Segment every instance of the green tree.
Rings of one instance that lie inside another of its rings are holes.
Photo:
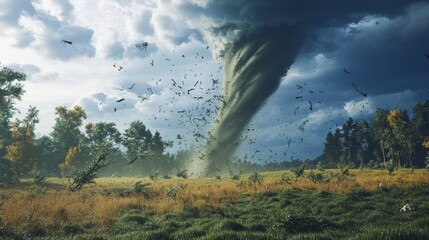
[[[51,134],[52,139],[55,149],[55,157],[54,164],[58,165],[65,160],[66,155],[71,147],[78,147],[81,143],[83,139],[83,135],[79,128],[83,125],[83,120],[87,117],[85,112],[83,108],[79,106],[76,106],[69,110],[64,106],[60,106],[55,109],[56,121]]]
[[[9,68],[3,67],[0,71],[0,157],[6,155],[6,148],[10,143],[11,139],[9,128],[10,130],[10,120],[15,110],[14,105],[15,100],[20,100],[24,92],[22,83],[21,82],[26,80],[26,75],[22,73],[17,72]]]
[[[344,150],[344,155],[349,165],[352,165],[353,163],[357,163],[357,158],[356,156],[358,148],[357,135],[356,136],[357,130],[357,126],[353,119],[350,117],[343,126],[342,129],[342,134]]]
[[[159,132],[157,132],[153,135],[147,127],[140,121],[135,121],[130,124],[129,128],[125,130],[123,144],[127,148],[126,155],[127,159],[130,161],[134,159],[139,156],[141,156],[141,162],[144,166],[144,173],[148,173],[151,171],[156,170],[163,169],[168,162],[173,158],[168,155],[164,155],[164,152],[167,146],[170,146],[171,143],[164,142]]]
[[[117,129],[114,123],[99,122],[95,124],[91,123],[87,124],[85,128],[86,137],[85,138],[85,145],[87,149],[88,147],[89,158],[93,161],[101,155],[108,153],[110,162],[105,167],[101,173],[110,173],[110,175],[116,173],[122,169],[125,163],[125,160],[121,151],[119,147],[122,141],[121,134]]]
[[[411,122],[412,126],[412,131],[415,139],[415,155],[416,163],[415,163],[417,167],[424,167],[425,163],[425,159],[427,155],[425,147],[425,141],[429,141],[429,99],[421,103],[417,103],[412,110],[413,113],[413,117]]]
[[[323,155],[323,157],[327,163],[326,164],[331,167],[336,165],[339,161],[342,154],[342,145],[340,140],[341,136],[340,130],[337,128],[334,134],[330,133],[329,131],[326,137],[324,150]]]
[[[17,120],[11,124],[11,134],[12,140],[11,144],[7,148],[7,158],[11,161],[14,168],[15,173],[19,176],[23,176],[27,175],[30,171],[35,169],[36,165],[37,151],[37,145],[34,132],[35,126],[39,121],[38,114],[38,110],[34,107],[30,107],[27,114],[23,120]]]
[[[125,130],[124,138],[123,140],[123,144],[127,149],[126,155],[129,160],[133,159],[139,155],[142,155],[149,150],[152,143],[152,134],[141,121],[135,121],[130,124],[129,128]]]
[[[357,152],[357,159],[359,162],[361,166],[368,163],[373,157],[374,147],[374,141],[371,135],[370,126],[368,122],[364,120],[357,122],[356,127],[356,140],[358,145],[356,146],[358,147]]]
[[[379,148],[376,148],[375,152],[379,157],[381,154],[384,165],[385,167],[386,165],[386,147],[387,149],[386,143],[386,139],[388,139],[391,134],[391,129],[387,120],[388,111],[384,109],[378,108],[375,113],[374,117],[371,123],[370,128],[373,141],[378,144]]]
[[[415,147],[414,137],[412,133],[411,123],[410,122],[407,111],[402,109],[398,110],[395,108],[390,111],[387,117],[387,120],[391,128],[392,128],[393,138],[389,139],[395,147],[389,149],[392,151],[391,155],[396,157],[396,159],[398,166],[402,166],[405,162],[406,158],[409,161],[410,167],[414,165],[412,161]]]
[[[55,163],[55,147],[52,138],[49,136],[43,136],[37,139],[37,164],[38,168],[44,169],[48,172],[53,172],[57,171],[58,165],[58,163]]]
[[[119,150],[118,146],[122,141],[120,132],[117,129],[115,123],[109,122],[111,123],[102,122],[94,124],[90,123],[85,126],[86,140],[86,144],[91,150],[91,156],[98,156],[102,153],[108,151],[112,151]]]

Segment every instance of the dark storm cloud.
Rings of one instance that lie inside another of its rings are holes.
[[[418,1],[347,1],[333,0],[328,4],[313,0],[302,1],[293,0],[289,1],[213,1],[203,6],[183,4],[182,10],[196,16],[202,14],[212,19],[211,23],[205,25],[210,27],[207,38],[213,42],[225,70],[223,94],[228,102],[222,106],[219,122],[213,128],[212,132],[220,141],[209,143],[206,148],[209,158],[208,164],[196,163],[209,169],[216,165],[223,165],[216,159],[222,159],[234,153],[235,147],[231,147],[232,143],[238,139],[243,129],[259,109],[259,102],[265,101],[278,88],[282,75],[286,73],[293,61],[299,54],[299,49],[305,52],[304,46],[313,44],[309,41],[317,41],[319,32],[325,29],[339,29],[344,28],[369,16],[380,16],[389,19],[394,19],[401,15],[415,15],[410,9],[411,3]],[[338,34],[331,37],[334,44],[330,48],[335,63],[343,60],[338,51],[343,51],[347,57],[351,57],[341,44],[336,45],[335,41],[342,42]],[[303,35],[307,36],[294,45],[286,41],[282,44],[274,44],[278,39],[291,40]],[[343,87],[355,80],[360,87],[363,83],[357,79],[365,76],[357,74],[352,74],[353,78],[345,79]],[[267,56],[278,54],[281,51],[281,58],[274,57],[270,60]],[[358,35],[360,29],[351,29],[350,34]],[[272,37],[261,29],[265,29],[271,27]],[[267,36],[264,41],[258,42],[258,36]],[[266,94],[260,93],[264,89],[269,89]],[[358,47],[361,42],[353,41]],[[272,47],[264,48],[265,43]],[[279,64],[279,59],[286,61]],[[381,39],[379,43],[383,42],[387,39]],[[260,47],[254,50],[254,45]],[[246,39],[246,35],[253,36]],[[351,65],[354,63],[345,61]],[[353,40],[358,37],[352,36]]]

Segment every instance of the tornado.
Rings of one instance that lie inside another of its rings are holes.
[[[200,26],[200,30],[209,42],[213,43],[214,54],[223,66],[224,73],[222,94],[219,98],[221,105],[218,115],[207,137],[207,142],[195,155],[189,169],[195,176],[209,176],[219,174],[228,170],[228,161],[240,144],[239,139],[246,126],[268,98],[278,89],[281,79],[287,72],[302,48],[317,48],[317,40],[309,40],[309,35],[317,35],[319,29],[345,28],[351,23],[355,23],[367,16],[384,16],[388,18],[392,18],[405,11],[411,6],[417,7],[419,0],[399,0],[395,1],[385,0],[376,1],[366,0],[353,0],[349,1],[333,0],[329,4],[314,0],[286,0],[282,1],[274,0],[261,1],[257,0],[247,0],[245,1],[192,1],[188,6],[185,2],[181,7],[181,14],[188,14],[196,19],[191,26]]]
[[[213,175],[217,172],[226,172],[229,159],[239,145],[239,139],[244,129],[265,102],[278,88],[282,78],[293,63],[299,50],[302,36],[302,30],[298,31],[292,26],[284,25],[273,27],[262,27],[245,31],[234,41],[226,46],[220,57],[224,72],[222,94],[219,99],[222,104],[216,120],[210,132],[207,143],[200,152],[203,157],[195,158],[191,167],[191,172],[205,176]]]

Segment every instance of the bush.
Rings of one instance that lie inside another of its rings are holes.
[[[46,177],[46,175],[40,170],[33,170],[29,173],[31,174],[33,178],[33,182],[36,184],[41,184],[45,181]]]
[[[158,179],[159,175],[159,171],[152,170],[149,176],[150,179],[154,181],[156,181]]]
[[[0,157],[0,183],[3,184],[9,184],[17,182],[17,179],[14,174],[11,162],[5,158]]]
[[[305,167],[305,161],[304,163],[300,165],[300,166],[296,168],[292,168],[291,171],[295,174],[296,178],[297,178],[301,177],[304,173]]]
[[[324,182],[324,179],[322,173],[315,173],[312,171],[311,171],[308,176],[308,177],[311,181],[317,183],[317,182],[321,183],[319,182]]]
[[[177,177],[186,179],[187,177],[188,179],[188,170],[184,169],[185,170],[179,170],[176,175]]]
[[[280,181],[278,182],[281,184],[285,183],[290,184],[290,180],[291,180],[287,175],[287,173],[284,173],[281,177]]]
[[[263,180],[263,178],[256,170],[253,175],[249,176],[249,181],[254,184],[259,183],[257,184],[262,184]]]
[[[323,172],[325,170],[321,161],[319,161],[316,167],[318,170]]]

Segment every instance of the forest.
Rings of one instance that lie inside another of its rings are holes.
[[[186,167],[191,159],[193,149],[180,150],[172,155],[165,150],[175,143],[163,140],[159,132],[153,132],[140,121],[133,121],[122,134],[113,122],[102,122],[83,124],[87,116],[84,109],[79,106],[72,107],[58,106],[55,110],[56,119],[51,134],[39,137],[35,136],[35,126],[39,122],[37,109],[30,106],[24,118],[12,121],[15,111],[15,104],[24,94],[23,83],[26,78],[25,74],[4,67],[0,72],[0,171],[0,183],[14,183],[20,178],[26,178],[46,176],[70,178],[92,165],[100,156],[106,156],[99,168],[98,175],[103,176],[147,176],[168,178],[177,174],[186,176]],[[350,117],[342,126],[338,126],[335,131],[327,133],[322,155],[313,160],[305,159],[296,159],[285,162],[270,162],[260,164],[236,158],[231,161],[230,175],[260,171],[285,170],[305,164],[307,168],[384,168],[390,171],[400,168],[422,168],[427,167],[429,159],[429,100],[414,105],[411,119],[406,109],[377,109],[371,121],[356,121]]]

